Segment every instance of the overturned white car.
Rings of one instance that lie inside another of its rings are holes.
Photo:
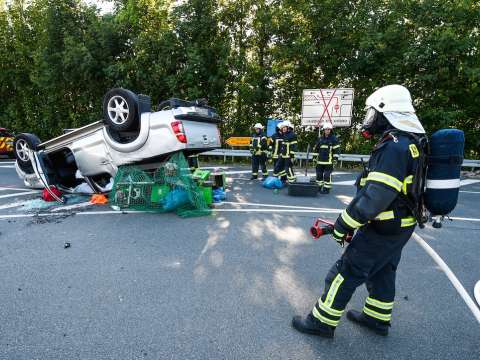
[[[150,97],[136,94],[126,89],[116,88],[111,90],[105,95],[103,103],[103,121],[99,121],[71,131],[43,143],[33,134],[23,133],[16,136],[14,146],[17,173],[27,187],[44,188],[54,185],[66,192],[71,191],[82,182],[86,181],[93,191],[100,192],[116,173],[119,165],[134,164],[147,168],[152,168],[172,153],[181,151],[187,156],[221,147],[219,126],[221,120],[215,110],[207,105],[205,100],[187,101],[173,98],[159,103],[158,111],[152,112]]]

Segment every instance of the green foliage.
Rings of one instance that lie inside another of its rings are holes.
[[[80,0],[14,0],[0,3],[0,124],[16,131],[33,131],[45,139],[61,133],[62,128],[76,127],[100,119],[103,94],[111,87],[120,86],[151,95],[155,103],[173,96],[187,98],[208,98],[211,105],[217,107],[226,120],[223,126],[224,137],[249,134],[252,124],[272,116],[289,119],[298,124],[300,118],[302,89],[346,86],[355,88],[354,126],[362,121],[364,99],[378,87],[393,83],[403,84],[411,91],[420,118],[429,132],[444,127],[458,127],[466,132],[468,157],[480,157],[480,109],[476,100],[480,94],[480,5],[476,0],[404,0],[400,1],[378,0],[183,0],[116,0],[113,14],[104,14]],[[359,138],[353,128],[339,131],[347,152],[367,152],[370,145]],[[314,141],[315,134],[298,129],[301,148]]]

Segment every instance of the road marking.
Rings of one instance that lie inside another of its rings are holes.
[[[15,168],[15,166],[11,165],[0,165],[0,168]]]
[[[19,201],[21,202],[16,202],[8,204],[0,205],[0,209],[6,209],[16,207],[22,206],[27,202],[23,201]]]
[[[480,281],[478,281],[475,286],[474,289],[474,295],[476,300],[480,307]]]
[[[333,182],[333,185],[350,186],[354,185],[355,184],[355,180],[347,180],[349,181],[345,181]]]
[[[281,212],[314,213],[329,213],[338,214],[342,212],[335,209],[330,210],[324,209],[325,210],[314,209],[277,209],[279,208],[272,209],[266,208],[268,209],[214,209],[215,212],[276,212],[280,213]]]
[[[430,256],[434,261],[442,270],[446,275],[450,281],[467,305],[471,311],[478,322],[480,323],[480,310],[465,289],[458,279],[448,266],[443,260],[427,243],[424,239],[417,234],[413,232],[413,237],[417,242]]]
[[[88,202],[84,202],[71,205],[63,206],[61,206],[57,208],[50,210],[53,212],[68,210],[80,208],[95,205],[89,201]]]
[[[461,193],[469,193],[480,194],[480,191],[458,191]]]
[[[480,180],[472,179],[465,179],[460,181],[460,186],[465,186],[478,183],[480,182]]]
[[[472,218],[458,217],[450,217],[450,219],[454,220],[465,221],[480,222],[480,219],[476,218]]]
[[[221,204],[238,205],[254,206],[267,207],[281,208],[298,209],[311,210],[324,211],[328,211],[330,212],[335,211],[340,213],[344,210],[343,209],[323,208],[314,207],[298,206],[283,205],[271,204],[250,203],[248,202],[227,202],[225,201]]]
[[[33,190],[30,188],[21,188],[13,187],[3,186],[5,187],[0,187],[0,191],[6,191],[11,190],[18,191]]]
[[[40,192],[38,191],[27,191],[29,192],[24,192],[11,194],[3,195],[0,196],[0,199],[13,197],[20,196],[24,196],[33,194],[37,194]]]

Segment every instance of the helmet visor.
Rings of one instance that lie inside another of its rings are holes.
[[[375,121],[377,117],[377,112],[375,108],[371,107],[369,108],[368,108],[362,125],[364,129],[365,128],[368,128],[372,126],[372,125]]]

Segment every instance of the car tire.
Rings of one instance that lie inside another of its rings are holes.
[[[121,88],[114,88],[106,93],[103,102],[103,113],[104,123],[109,126],[112,130],[121,131],[133,130],[138,128],[138,98],[136,94],[129,90]]]
[[[14,153],[17,163],[21,170],[28,174],[32,174],[34,171],[28,155],[28,150],[36,150],[37,147],[41,142],[39,138],[36,135],[28,133],[23,133],[16,136],[14,142],[13,147]]]

